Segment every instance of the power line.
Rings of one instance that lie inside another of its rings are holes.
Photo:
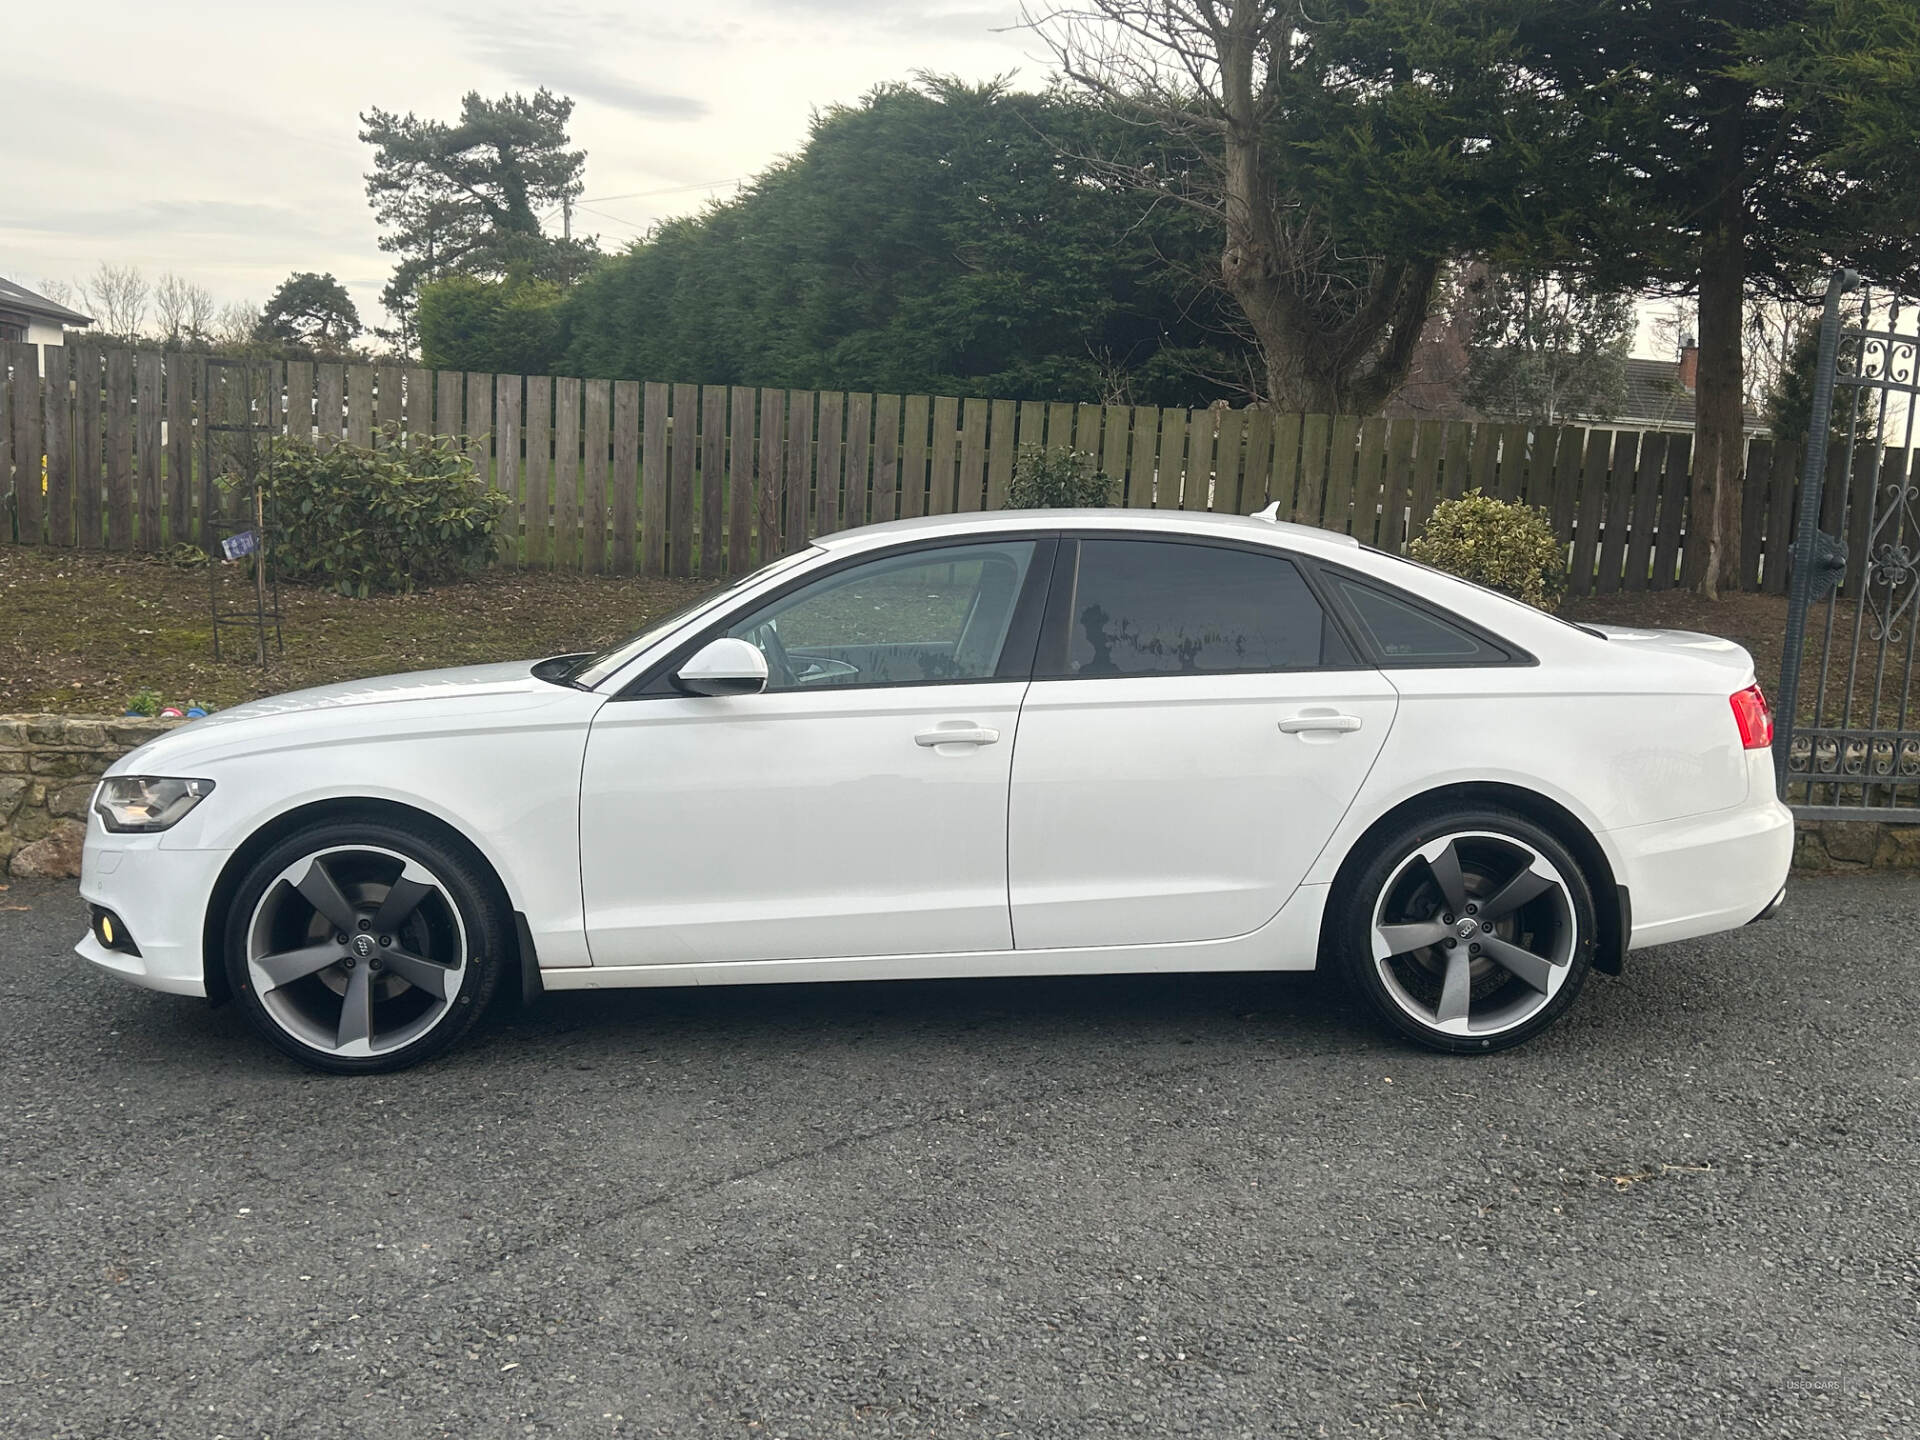
[[[603,196],[585,197],[572,201],[575,206],[585,209],[596,203],[641,198],[650,198],[699,190],[712,190],[723,186],[742,183],[749,177],[735,177],[728,179],[674,186],[639,192],[629,192]],[[557,206],[540,217],[544,221],[562,213],[564,206]],[[608,214],[606,217],[627,224],[636,224]],[[605,212],[595,211],[593,213],[605,215]]]
[[[584,197],[576,203],[585,204],[637,198],[644,198],[696,190],[713,189],[725,185],[740,183],[749,177],[735,177],[728,179],[687,184],[647,191],[591,197]]]
[[[648,225],[599,210],[594,207],[576,202],[577,208],[583,211],[631,228],[637,231],[645,231]]]

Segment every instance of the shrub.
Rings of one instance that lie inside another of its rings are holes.
[[[404,446],[396,429],[386,428],[370,449],[341,443],[322,450],[300,439],[275,439],[269,451],[265,485],[274,562],[282,577],[320,582],[346,595],[363,596],[379,590],[412,590],[416,584],[443,579],[481,567],[493,552],[495,530],[508,503],[505,496],[479,482],[458,438],[415,436]],[[236,477],[224,477],[222,484],[252,494]]]
[[[1114,481],[1098,468],[1093,455],[1075,451],[1051,451],[1032,445],[1020,451],[1004,505],[1008,509],[1106,507],[1111,497]]]
[[[530,374],[551,373],[562,348],[561,303],[566,292],[552,282],[514,278],[495,282],[458,274],[431,281],[421,289],[417,315],[422,361],[431,368]]]
[[[1552,609],[1566,582],[1564,548],[1554,535],[1546,511],[1516,502],[1504,502],[1474,489],[1461,498],[1438,503],[1421,536],[1409,544],[1409,557],[1544,609]]]

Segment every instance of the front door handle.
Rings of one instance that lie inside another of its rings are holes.
[[[997,743],[1001,733],[994,727],[959,725],[951,727],[942,727],[918,733],[915,737],[915,742],[918,746],[931,748],[949,744],[982,746]]]
[[[1282,733],[1295,734],[1314,732],[1352,733],[1362,729],[1362,718],[1353,715],[1325,711],[1321,712],[1308,712],[1280,721],[1278,727]]]

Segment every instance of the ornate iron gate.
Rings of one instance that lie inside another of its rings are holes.
[[[1916,638],[1920,636],[1920,467],[1915,464],[1916,407],[1920,407],[1920,337],[1899,333],[1903,316],[1897,301],[1876,315],[1870,296],[1849,308],[1843,298],[1861,289],[1858,275],[1840,271],[1828,286],[1798,514],[1778,708],[1775,766],[1782,797],[1808,818],[1920,821],[1920,673],[1916,672]]]

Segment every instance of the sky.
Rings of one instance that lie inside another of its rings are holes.
[[[17,121],[0,153],[0,273],[32,289],[84,280],[100,262],[139,266],[150,282],[169,271],[206,287],[219,303],[259,304],[293,271],[330,272],[345,284],[370,327],[383,317],[377,297],[391,269],[363,190],[372,150],[358,139],[360,113],[372,107],[451,120],[468,89],[492,96],[544,87],[575,98],[572,141],[587,151],[585,190],[574,228],[616,251],[662,218],[694,212],[804,144],[811,114],[926,69],[975,82],[1010,73],[1022,88],[1043,85],[1051,67],[1039,39],[1019,26],[1019,0],[556,0],[550,4],[342,0],[290,8],[219,0],[95,0],[68,6],[5,1],[9,110]],[[1672,358],[1651,306],[1643,307],[1635,353]]]
[[[1013,71],[1022,87],[1043,84],[1048,65],[1034,35],[1017,29],[1018,0],[735,0],[451,4],[353,0],[289,7],[210,0],[91,0],[79,6],[7,2],[4,17],[12,130],[0,156],[0,273],[36,290],[44,280],[79,282],[101,262],[138,265],[150,280],[170,271],[207,287],[219,302],[261,302],[293,270],[333,272],[371,323],[390,267],[363,190],[372,150],[357,139],[360,113],[370,107],[453,120],[466,90],[494,96],[544,87],[574,97],[573,142],[587,151],[583,202],[574,227],[616,250],[660,218],[692,212],[803,145],[812,113],[923,69],[978,80]]]

